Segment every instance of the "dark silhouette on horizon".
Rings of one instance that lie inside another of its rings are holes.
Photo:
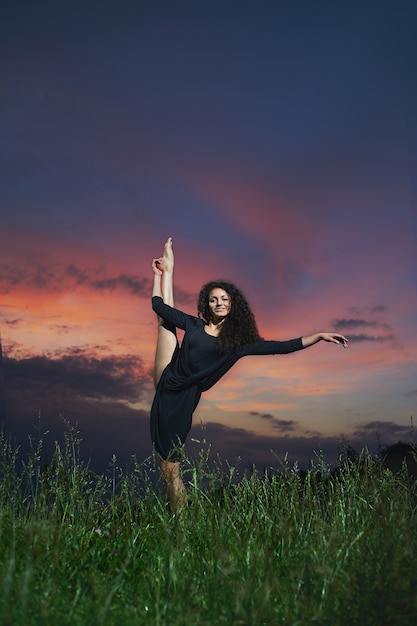
[[[381,468],[388,469],[394,474],[399,474],[406,471],[407,475],[414,480],[417,479],[417,449],[415,445],[405,443],[400,441],[383,449],[381,456]]]

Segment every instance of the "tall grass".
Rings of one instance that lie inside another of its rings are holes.
[[[70,428],[61,447],[57,442],[51,460],[44,462],[41,440],[35,444],[26,463],[21,468],[18,453],[5,435],[0,436],[0,625],[142,625],[291,625],[318,624],[322,626],[352,625],[415,624],[417,617],[417,542],[416,487],[404,478],[383,470],[365,453],[358,463],[343,461],[336,474],[330,474],[322,458],[305,474],[284,466],[281,472],[248,473],[236,481],[236,467],[209,467],[204,454],[194,463],[185,464],[185,479],[189,486],[189,504],[179,517],[172,516],[166,508],[163,491],[154,487],[154,467],[151,459],[122,470],[114,457],[107,472],[97,476],[80,459],[78,433]]]

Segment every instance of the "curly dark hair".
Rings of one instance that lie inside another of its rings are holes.
[[[223,323],[219,334],[217,338],[217,350],[222,354],[234,349],[259,341],[261,338],[258,332],[257,326],[255,318],[245,297],[241,291],[233,284],[222,280],[215,280],[207,283],[201,288],[198,299],[198,317],[208,324],[210,320],[209,297],[210,293],[213,289],[220,288],[227,292],[230,298],[231,306],[230,311]]]

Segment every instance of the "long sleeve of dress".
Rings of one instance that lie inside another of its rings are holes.
[[[244,346],[237,351],[238,358],[251,355],[264,355],[287,354],[303,349],[302,338],[297,338],[283,341],[265,340],[260,340],[260,341],[250,345]]]
[[[186,330],[188,320],[193,317],[186,314],[178,309],[177,309],[166,304],[160,296],[152,296],[152,307],[154,312],[166,321],[174,326],[183,330]]]

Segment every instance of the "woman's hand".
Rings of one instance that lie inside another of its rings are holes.
[[[302,343],[304,348],[314,345],[322,340],[324,341],[342,345],[344,348],[348,348],[348,339],[342,335],[337,333],[327,333],[322,332],[307,336],[302,336]]]
[[[162,267],[163,267],[163,258],[161,257],[157,259],[153,259],[152,264],[152,269],[155,275],[158,276],[162,276],[162,269],[159,268]]]
[[[319,333],[321,339],[327,342],[331,342],[343,345],[344,349],[348,347],[348,339],[342,335],[334,333]]]

